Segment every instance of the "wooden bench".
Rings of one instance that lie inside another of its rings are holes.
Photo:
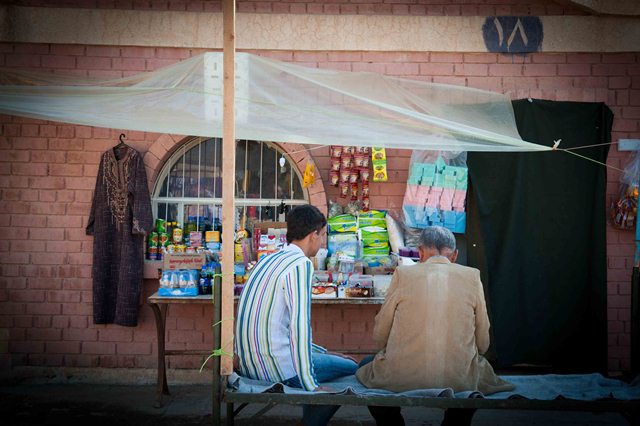
[[[222,397],[227,406],[227,425],[233,425],[235,417],[249,404],[265,404],[264,408],[257,412],[253,417],[258,417],[265,413],[278,404],[291,405],[304,405],[379,406],[421,407],[442,409],[453,408],[531,410],[605,412],[617,412],[624,416],[631,426],[640,424],[640,400],[627,401],[613,400],[584,401],[580,400],[562,399],[549,400],[517,399],[456,398],[436,397],[426,398],[412,397],[345,395],[321,393],[297,394],[271,393],[242,393],[227,389]],[[236,409],[234,404],[240,404]]]

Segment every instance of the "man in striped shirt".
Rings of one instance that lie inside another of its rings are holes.
[[[319,383],[355,373],[357,366],[354,360],[338,354],[328,354],[325,349],[313,344],[310,319],[311,307],[311,288],[314,269],[309,257],[314,257],[321,246],[326,234],[326,218],[315,206],[303,205],[291,210],[287,217],[287,245],[283,250],[265,257],[254,267],[240,297],[236,321],[236,342],[235,346],[240,374],[248,378],[281,383],[310,391],[321,390]],[[308,408],[303,415],[304,425],[311,424],[309,417],[315,417],[313,424],[318,424],[319,415],[309,416]],[[334,407],[329,417],[338,409]]]

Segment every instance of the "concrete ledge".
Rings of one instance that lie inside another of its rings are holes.
[[[237,18],[237,49],[324,51],[381,51],[486,52],[481,29],[486,16],[423,16],[365,15],[267,14],[238,13]],[[209,13],[100,9],[51,8],[1,6],[0,11],[0,40],[5,42],[168,47],[222,49],[222,13]],[[640,19],[631,17],[619,16],[594,17],[590,16],[540,16],[545,31],[541,52],[636,52],[640,43]]]

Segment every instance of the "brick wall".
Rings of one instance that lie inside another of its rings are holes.
[[[401,15],[468,16],[521,15],[582,15],[586,13],[577,8],[551,0],[528,1],[524,0],[403,0],[297,0],[281,1],[257,0],[251,1],[237,0],[236,5],[238,12],[253,13],[332,14]],[[206,12],[221,12],[221,1],[191,0],[149,0],[145,1],[127,0],[17,0],[12,3],[24,6],[41,7],[98,8],[107,9]]]
[[[121,131],[1,116],[0,157],[0,248],[0,364],[105,367],[155,367],[155,331],[151,311],[146,307],[141,308],[140,325],[135,329],[91,324],[91,262],[92,240],[84,234],[100,153],[114,145]],[[615,113],[613,140],[640,137],[640,55],[636,53],[606,54],[581,53],[535,54],[524,57],[481,53],[406,53],[262,51],[256,53],[309,66],[341,70],[370,71],[440,83],[456,84],[510,93],[513,98],[531,97],[558,100],[606,102]],[[0,44],[0,65],[98,77],[117,77],[153,70],[202,51],[183,49],[24,44]],[[632,234],[607,227],[608,272],[609,370],[624,371],[629,370],[630,280],[634,248]],[[377,307],[366,306],[332,307],[313,306],[313,318],[316,341],[333,348],[371,349],[371,326]],[[211,312],[209,307],[171,307],[167,321],[168,347],[210,348]],[[398,209],[401,205],[411,152],[389,149],[389,183],[371,185],[372,208]],[[162,135],[127,131],[128,143],[144,154]],[[311,152],[326,182],[329,162],[327,148]],[[202,360],[195,357],[171,357],[169,367],[199,367]],[[608,170],[607,200],[614,198],[618,190],[619,172]],[[613,146],[608,163],[622,168],[627,158]],[[146,296],[155,290],[155,283],[147,281],[143,292]],[[326,186],[327,199],[336,199],[336,189]]]

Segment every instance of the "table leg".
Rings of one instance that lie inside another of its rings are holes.
[[[158,373],[157,382],[156,400],[154,407],[159,408],[163,406],[162,399],[162,394],[169,395],[168,386],[166,376],[165,353],[165,335],[166,313],[167,307],[166,305],[150,304],[153,311],[156,323],[157,335],[157,342],[158,362],[157,369]]]

